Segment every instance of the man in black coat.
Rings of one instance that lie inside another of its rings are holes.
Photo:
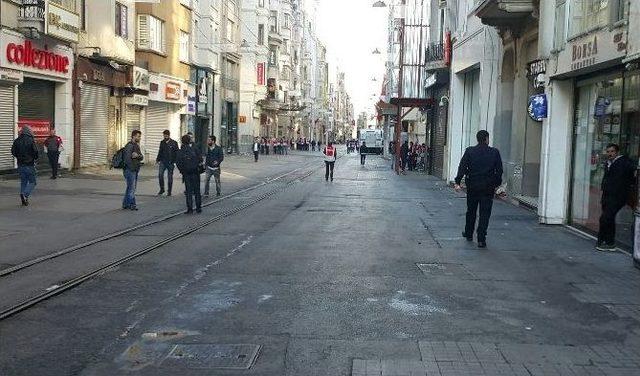
[[[206,155],[206,169],[205,188],[204,197],[208,197],[210,189],[210,181],[212,176],[215,178],[216,196],[221,196],[221,182],[220,178],[221,174],[221,164],[224,159],[224,153],[222,147],[216,144],[216,136],[210,136],[208,142],[208,149]]]
[[[469,241],[473,241],[473,236],[478,208],[479,206],[479,218],[477,232],[478,247],[486,248],[486,240],[487,230],[492,208],[493,197],[496,189],[502,184],[503,165],[498,149],[489,146],[489,133],[485,130],[480,130],[476,136],[478,145],[467,148],[460,162],[457,175],[455,179],[455,191],[461,191],[461,179],[465,177],[467,189],[467,208],[465,229],[462,235]]]
[[[634,184],[635,179],[634,175],[635,167],[632,161],[627,157],[620,154],[619,146],[614,143],[607,145],[606,151],[608,159],[605,164],[605,173],[603,177],[601,185],[602,195],[601,201],[602,213],[600,217],[598,238],[596,249],[602,251],[608,251],[615,250],[615,221],[618,211],[622,209],[626,204]]]
[[[200,179],[200,175],[204,170],[201,154],[197,147],[193,146],[191,138],[189,135],[184,135],[181,139],[182,144],[180,149],[177,154],[176,164],[183,177],[185,185],[186,193],[187,214],[193,213],[193,199],[195,195],[196,212],[201,214],[201,202]]]
[[[29,197],[36,185],[36,175],[35,163],[39,157],[38,150],[34,138],[33,133],[29,126],[23,126],[17,139],[16,138],[12,144],[11,153],[17,160],[18,170],[21,182],[20,189],[20,196],[22,205],[25,206],[29,205]]]
[[[161,195],[165,192],[164,179],[164,173],[167,172],[167,179],[168,185],[167,196],[171,196],[172,192],[173,179],[173,175],[177,152],[179,147],[176,141],[170,138],[170,131],[166,129],[163,133],[163,139],[160,144],[156,160],[156,162],[159,166],[158,172],[158,176],[160,189],[157,195]]]

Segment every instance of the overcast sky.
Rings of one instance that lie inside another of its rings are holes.
[[[354,104],[355,118],[362,111],[373,113],[373,105],[377,100],[372,99],[372,94],[380,95],[381,86],[384,73],[384,61],[386,57],[386,40],[387,36],[386,27],[388,8],[375,8],[371,6],[375,0],[318,0],[317,27],[318,36],[326,44],[332,77],[334,80],[336,64],[345,73],[347,90]],[[377,48],[383,53],[379,55],[373,55],[372,51]],[[378,81],[371,81],[374,76]]]

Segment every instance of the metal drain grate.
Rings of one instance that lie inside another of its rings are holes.
[[[184,367],[192,369],[216,369],[239,370],[247,370],[253,366],[261,348],[261,345],[247,344],[179,344],[174,346],[170,353],[162,362],[162,366],[175,367]]]
[[[430,276],[452,276],[469,277],[473,275],[461,264],[447,263],[439,263],[435,262],[433,263],[416,263],[417,267],[421,270],[423,274]]]

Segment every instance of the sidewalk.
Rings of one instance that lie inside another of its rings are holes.
[[[159,190],[156,165],[147,165],[141,170],[136,196],[140,210],[136,212],[121,210],[121,204],[125,186],[121,170],[98,169],[76,173],[64,173],[62,178],[53,181],[45,174],[40,175],[28,207],[21,207],[18,194],[19,180],[0,180],[0,242],[0,270],[41,255],[73,245],[181,210],[185,209],[184,186],[176,167],[174,174],[173,197],[157,196]],[[281,175],[310,163],[319,163],[318,155],[300,152],[284,156],[261,156],[259,163],[254,163],[253,158],[241,156],[226,156],[222,169],[223,195],[258,184],[266,179]]]

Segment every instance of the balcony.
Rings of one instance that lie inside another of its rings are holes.
[[[473,13],[481,19],[482,23],[495,27],[502,32],[508,30],[517,35],[519,35],[528,22],[532,20],[537,10],[533,0],[476,0],[476,7]]]
[[[450,43],[446,42],[441,43],[433,43],[428,46],[425,51],[425,70],[430,71],[445,70],[449,68],[451,55],[450,50]]]

